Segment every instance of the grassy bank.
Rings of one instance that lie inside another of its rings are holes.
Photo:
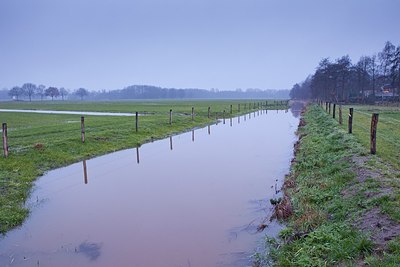
[[[280,232],[281,239],[268,241],[268,257],[272,257],[277,266],[399,266],[400,262],[400,209],[399,200],[400,192],[399,169],[383,160],[378,156],[368,155],[368,148],[358,141],[358,136],[349,135],[326,113],[319,106],[311,105],[304,116],[303,126],[299,130],[300,141],[297,146],[296,158],[292,166],[292,170],[285,183],[283,189],[287,199],[276,206],[277,215],[283,214],[288,216],[287,228]]]
[[[85,159],[122,149],[136,147],[153,139],[158,139],[204,125],[215,121],[216,113],[220,119],[225,109],[227,117],[249,112],[255,110],[253,103],[262,101],[151,101],[95,102],[48,102],[0,102],[0,109],[33,109],[58,110],[133,112],[149,113],[148,115],[139,117],[139,132],[135,132],[135,117],[85,116],[85,123],[86,139],[84,144],[81,144],[80,115],[60,115],[25,113],[0,112],[0,120],[8,124],[9,151],[10,155],[7,159],[0,156],[0,233],[3,233],[21,224],[29,212],[23,205],[27,199],[34,180],[48,170],[67,165]],[[268,101],[268,109],[287,108],[272,101]],[[173,109],[173,124],[169,125],[169,109]],[[191,106],[195,109],[194,122],[191,118]],[[207,118],[209,106],[211,110],[211,119]],[[238,104],[241,104],[241,111],[238,110]],[[232,114],[230,114],[230,105],[232,105]]]

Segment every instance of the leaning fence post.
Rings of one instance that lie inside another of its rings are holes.
[[[169,124],[172,125],[172,109],[170,109],[169,118]]]
[[[81,139],[83,144],[85,141],[85,129],[84,120],[84,116],[81,116]]]
[[[336,105],[334,102],[333,107],[333,117],[335,120],[336,114]]]
[[[7,132],[7,123],[2,123],[2,135],[3,145],[4,157],[8,157],[8,149]]]
[[[353,108],[349,108],[349,112],[348,127],[348,131],[350,135],[352,132],[353,115]]]
[[[342,106],[340,103],[339,108],[339,124],[342,125]]]
[[[379,114],[378,113],[374,113],[372,114],[371,125],[371,129],[370,146],[370,150],[371,154],[376,154],[376,136],[378,120]]]

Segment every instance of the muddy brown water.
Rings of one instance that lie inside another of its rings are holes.
[[[127,149],[51,171],[37,180],[27,205],[31,208],[31,215],[20,228],[11,231],[0,240],[0,266],[200,266],[251,266],[251,256],[263,241],[264,234],[275,235],[281,227],[276,223],[270,224],[263,233],[257,233],[256,228],[273,211],[268,199],[276,197],[275,187],[279,188],[290,166],[298,121],[297,114],[285,111],[263,111],[223,122],[144,145],[137,149]]]

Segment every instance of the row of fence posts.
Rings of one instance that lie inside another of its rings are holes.
[[[372,116],[371,120],[370,137],[370,153],[372,154],[376,154],[376,141],[377,127],[379,115],[378,113],[373,113]],[[352,135],[353,129],[354,108],[349,108],[348,121],[348,133]],[[322,108],[325,104],[325,111],[330,114],[331,114],[331,107],[332,103],[330,102],[325,102],[321,100],[318,100],[318,103]],[[343,121],[342,114],[342,106],[343,105],[339,104],[339,114],[338,121],[341,126]],[[333,103],[333,109],[332,116],[335,120],[336,116],[336,103]]]
[[[4,157],[8,157],[9,153],[8,141],[7,132],[7,123],[3,122],[2,125],[2,135],[3,145]],[[85,143],[85,120],[84,116],[81,116],[81,139],[82,143]],[[253,102],[253,109],[260,108],[269,106],[266,100],[265,104],[260,102]],[[138,132],[139,128],[139,113],[135,111],[135,131]],[[285,101],[275,101],[273,105],[277,105],[279,106],[284,105],[288,105],[288,101],[284,100]],[[192,106],[191,111],[191,120],[194,121],[195,115],[194,111],[196,110]],[[244,110],[248,109],[251,109],[251,103],[244,103]],[[170,109],[169,114],[169,124],[172,125],[172,109]],[[211,107],[208,107],[208,112],[207,117],[210,118],[211,114]],[[230,108],[230,114],[233,114],[233,106],[231,103]],[[239,113],[242,107],[239,103],[237,109]],[[225,123],[225,110],[223,110],[223,119]],[[218,120],[218,113],[216,113],[216,120]]]

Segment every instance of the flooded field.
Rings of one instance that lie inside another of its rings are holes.
[[[104,116],[134,116],[136,115],[132,113],[112,112],[99,112],[79,111],[65,111],[45,110],[39,110],[19,109],[0,109],[0,112],[9,112],[26,113],[30,113],[51,114],[64,114],[83,115]]]
[[[144,145],[137,149],[130,149],[88,160],[49,172],[37,181],[28,204],[33,213],[21,227],[10,232],[0,240],[0,266],[242,266],[251,265],[249,258],[267,231],[272,236],[279,230],[279,225],[273,223],[262,233],[257,233],[256,228],[272,213],[269,199],[276,196],[276,188],[280,188],[284,176],[289,170],[298,122],[297,112],[273,111],[260,111],[220,122],[217,126],[213,125]]]

